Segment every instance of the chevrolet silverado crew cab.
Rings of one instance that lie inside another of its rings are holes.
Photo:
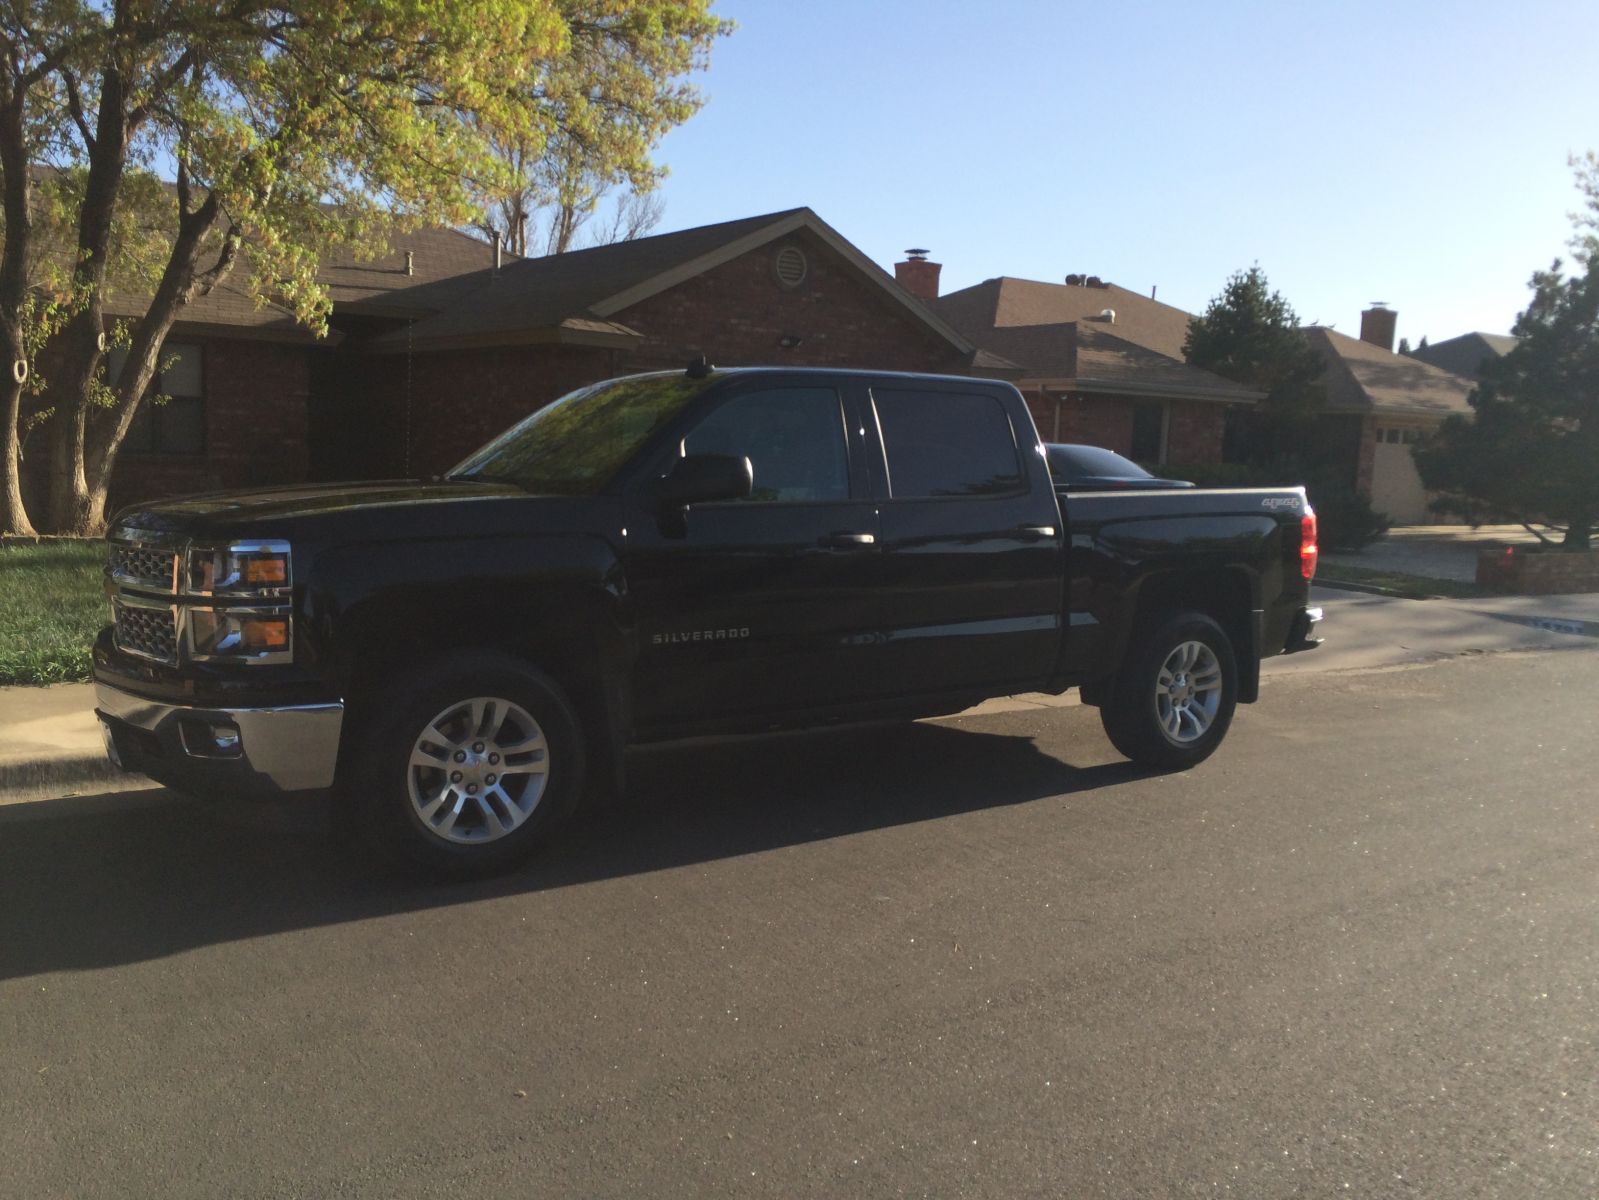
[[[966,378],[831,370],[713,369],[700,362],[687,371],[638,375],[585,387],[534,413],[436,480],[304,486],[177,499],[120,512],[109,534],[106,579],[114,619],[93,649],[98,710],[114,760],[177,788],[233,794],[332,789],[340,823],[374,853],[446,874],[485,873],[525,858],[578,801],[587,778],[617,782],[627,746],[686,736],[952,713],[993,695],[1079,688],[1122,754],[1160,769],[1185,768],[1211,755],[1226,734],[1236,703],[1256,700],[1262,658],[1315,645],[1308,591],[1316,560],[1315,519],[1301,490],[1057,490],[1025,402],[1011,384]]]

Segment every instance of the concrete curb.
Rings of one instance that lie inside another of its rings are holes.
[[[1420,595],[1416,593],[1389,588],[1374,584],[1326,579],[1319,576],[1313,580],[1314,586],[1401,599],[1462,599],[1438,595]]]
[[[18,762],[0,763],[0,806],[13,803],[91,789],[109,790],[105,785],[114,784],[117,791],[155,785],[141,776],[126,773],[114,766],[103,753],[96,755],[64,755]]]

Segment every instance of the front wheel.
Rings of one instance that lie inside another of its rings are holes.
[[[363,734],[340,798],[347,835],[382,861],[445,877],[483,876],[520,864],[538,850],[575,804],[583,783],[584,751],[579,721],[557,684],[542,673],[512,658],[468,651],[387,683],[383,691],[403,698],[389,710],[375,715]]]
[[[1227,732],[1237,701],[1237,672],[1233,647],[1224,630],[1212,618],[1196,612],[1160,613],[1134,628],[1128,655],[1101,708],[1102,723],[1109,738],[1119,751],[1136,763],[1162,769],[1186,769],[1204,760],[1218,747]]]

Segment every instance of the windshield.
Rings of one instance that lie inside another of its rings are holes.
[[[712,378],[690,378],[680,372],[636,376],[602,383],[572,392],[529,416],[459,463],[446,477],[507,481],[539,494],[588,495],[599,492],[655,431],[674,417],[710,383]]]

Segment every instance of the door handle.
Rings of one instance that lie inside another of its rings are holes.
[[[821,545],[832,548],[853,548],[871,546],[876,543],[876,537],[872,533],[840,531],[831,533],[820,539]]]
[[[1024,524],[1017,527],[1016,532],[1041,538],[1055,538],[1057,531],[1054,525],[1030,525]]]

